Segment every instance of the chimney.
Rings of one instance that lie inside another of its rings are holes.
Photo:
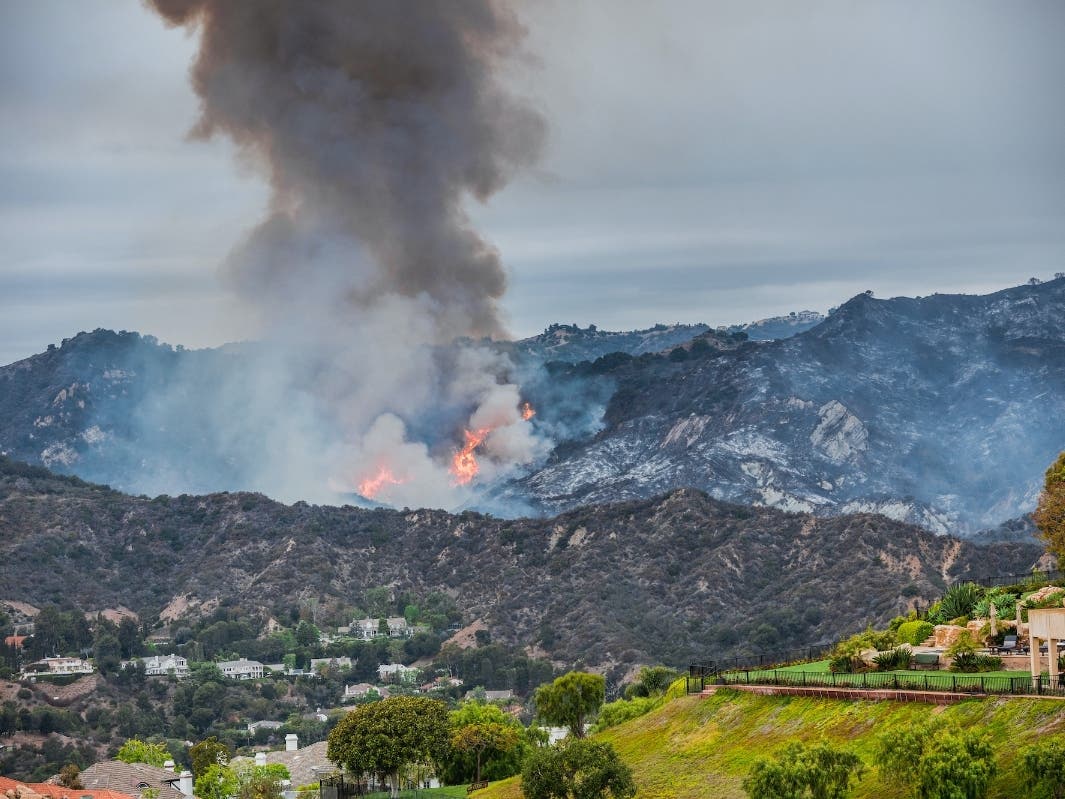
[[[163,768],[170,771],[173,771],[175,767],[175,763],[172,759],[168,759],[163,763]]]
[[[298,735],[291,733],[285,736],[286,751],[297,751],[298,747]]]
[[[255,755],[255,766],[263,766],[267,765],[265,752],[256,752]]]
[[[185,796],[192,797],[194,793],[194,785],[192,773],[188,770],[184,770],[179,774],[178,785],[179,791]]]

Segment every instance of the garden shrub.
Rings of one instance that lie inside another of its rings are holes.
[[[994,603],[999,619],[1013,617],[1018,596],[1000,589],[992,589],[975,605],[974,614],[977,618],[990,618],[990,606]]]
[[[946,591],[939,604],[938,615],[939,619],[952,619],[960,617],[970,617],[974,611],[977,603],[984,597],[984,588],[972,582],[953,585]]]
[[[920,645],[926,639],[934,633],[934,626],[929,622],[920,620],[906,622],[900,625],[896,631],[896,635],[899,642],[908,644],[912,646]]]
[[[622,699],[604,704],[600,709],[597,722],[593,728],[593,732],[600,732],[614,726],[646,714],[660,705],[663,700],[659,697],[635,697],[631,699]]]
[[[911,657],[911,649],[907,646],[901,646],[896,649],[878,653],[873,659],[876,671],[891,671],[908,669]]]

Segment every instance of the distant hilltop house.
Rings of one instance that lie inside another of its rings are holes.
[[[347,701],[369,697],[384,699],[389,697],[391,693],[390,689],[385,686],[375,686],[368,683],[359,683],[346,686],[344,691],[343,700]]]
[[[484,700],[488,702],[503,701],[508,702],[514,699],[513,690],[483,690]],[[467,700],[478,697],[481,692],[480,688],[474,688],[466,693],[464,697]]]
[[[29,636],[23,635],[11,635],[5,637],[4,642],[5,646],[18,650],[22,650],[24,647],[24,643]]]
[[[259,720],[247,724],[247,731],[250,733],[254,733],[261,729],[278,729],[283,726],[283,722],[270,720]]]
[[[372,640],[376,638],[387,637],[396,638],[413,637],[416,633],[429,630],[428,625],[409,625],[404,617],[392,617],[376,619],[366,618],[354,621],[348,629],[353,636],[362,640]]]
[[[178,678],[183,678],[188,676],[190,672],[187,659],[177,655],[160,655],[124,661],[123,666],[130,664],[142,664],[146,676],[168,676],[172,675]]]
[[[419,690],[426,693],[435,690],[444,690],[455,687],[461,687],[464,683],[463,679],[447,676],[439,676],[434,680],[419,686]]]
[[[24,673],[73,674],[92,674],[95,667],[89,662],[80,658],[68,657],[49,657],[27,665]]]
[[[378,675],[380,680],[385,681],[408,683],[413,683],[417,681],[420,670],[414,667],[409,667],[402,664],[383,664],[378,666]]]
[[[236,680],[245,680],[262,678],[264,674],[264,665],[260,662],[243,658],[232,661],[221,661],[216,664],[224,676]]]

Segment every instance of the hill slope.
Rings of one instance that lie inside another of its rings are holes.
[[[1046,468],[1065,442],[1065,278],[1039,285],[1018,287],[986,296],[938,295],[921,299],[877,300],[860,294],[812,329],[782,341],[748,344],[732,350],[707,348],[666,357],[618,357],[556,371],[556,381],[612,386],[602,429],[593,436],[560,447],[547,464],[512,488],[513,495],[536,500],[543,509],[556,510],[584,503],[644,496],[676,486],[693,486],[727,500],[762,503],[820,514],[877,511],[941,531],[972,532],[1030,512]]]
[[[915,703],[863,702],[799,698],[761,697],[725,690],[710,698],[689,697],[673,701],[654,712],[604,732],[600,738],[613,744],[624,761],[634,768],[639,798],[652,799],[747,799],[740,784],[756,759],[774,752],[793,739],[816,743],[824,740],[858,753],[869,770],[851,795],[856,799],[903,799],[907,794],[903,787],[880,776],[872,764],[875,736],[882,731],[908,726],[935,718],[987,732],[993,744],[999,770],[988,795],[990,799],[1003,799],[1023,795],[1024,778],[1020,769],[1019,750],[1044,736],[1065,733],[1065,702],[1053,699],[994,699],[966,701],[946,708]],[[521,799],[520,782],[516,779],[494,785],[481,795],[486,799]]]
[[[744,651],[767,651],[835,638],[873,622],[884,622],[917,600],[926,604],[940,594],[946,580],[1028,571],[1041,550],[1030,544],[973,545],[869,514],[827,518],[726,504],[689,489],[635,502],[587,507],[548,519],[505,520],[477,514],[281,504],[253,494],[137,498],[0,458],[0,559],[5,564],[2,599],[73,604],[86,610],[123,604],[150,620],[177,597],[186,605],[232,603],[265,610],[309,596],[347,607],[368,588],[385,585],[421,596],[437,590],[451,594],[469,619],[484,619],[496,640],[541,647],[560,663],[611,666],[639,661],[677,664]]]
[[[1045,468],[1065,444],[1065,282],[1065,278],[982,296],[947,295],[880,300],[860,294],[811,329],[782,340],[757,342],[700,326],[673,326],[622,334],[558,325],[536,338],[501,346],[523,361],[522,394],[538,409],[532,428],[554,447],[548,456],[513,482],[488,486],[477,507],[504,513],[553,513],[587,504],[649,497],[679,487],[695,487],[721,499],[825,515],[875,511],[937,531],[968,535],[1031,511]],[[278,364],[279,355],[266,346],[244,345],[204,351],[175,350],[135,334],[98,331],[66,340],[62,346],[0,369],[0,452],[141,494],[261,489],[279,496],[333,500],[325,476],[313,473],[328,442],[345,439],[327,419],[313,412],[306,425],[286,426],[317,385],[328,384],[328,364]],[[461,432],[428,417],[405,420],[419,438],[445,451]]]

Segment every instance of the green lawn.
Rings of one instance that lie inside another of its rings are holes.
[[[468,795],[466,786],[449,786],[440,788],[400,791],[398,795],[402,799],[463,799]],[[380,792],[366,795],[365,799],[388,799],[391,795],[387,792]]]
[[[772,669],[731,672],[725,675],[726,680],[733,676],[739,682],[764,680],[768,682],[779,680],[788,685],[849,686],[876,688],[953,689],[966,690],[986,686],[993,691],[1002,691],[1006,689],[1008,680],[1024,681],[1030,677],[1029,672],[1022,670],[1004,670],[971,674],[941,670],[901,670],[852,674],[831,674],[826,660]]]

